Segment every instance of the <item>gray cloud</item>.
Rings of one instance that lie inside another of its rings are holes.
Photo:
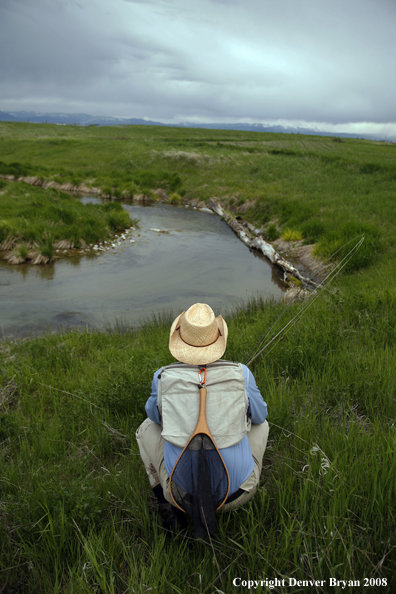
[[[171,121],[229,121],[242,119],[251,121],[286,120],[346,125],[355,122],[396,123],[394,100],[396,93],[396,4],[391,0],[247,0],[198,0],[193,4],[186,4],[185,0],[114,0],[111,4],[105,0],[64,1],[56,0],[2,0],[0,8],[0,74],[2,82],[0,110],[23,109],[80,112]]]

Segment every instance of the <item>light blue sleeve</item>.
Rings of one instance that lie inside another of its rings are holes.
[[[158,390],[158,376],[161,370],[161,368],[154,373],[152,383],[151,394],[146,403],[145,408],[148,417],[157,424],[161,425],[161,417],[158,408],[158,402],[157,398]]]
[[[248,396],[249,402],[249,406],[252,424],[261,424],[266,420],[267,416],[267,405],[262,396],[257,386],[253,375],[249,369],[244,365],[242,364],[243,371],[245,382],[246,391]]]

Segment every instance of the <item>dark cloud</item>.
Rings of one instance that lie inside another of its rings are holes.
[[[396,3],[391,0],[289,0],[199,0],[192,4],[179,0],[91,0],[77,1],[43,0],[2,0],[0,7],[0,39],[2,92],[0,109],[24,109],[57,110],[177,121],[201,119],[228,121],[246,119],[253,121],[284,120],[346,124],[357,122],[396,123],[394,100],[396,93]]]

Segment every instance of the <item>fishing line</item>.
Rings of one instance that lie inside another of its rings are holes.
[[[321,292],[315,295],[292,319],[289,323],[284,326],[280,331],[249,363],[249,364],[255,359],[272,343],[279,337],[279,339],[268,352],[265,356],[272,351],[281,339],[281,335],[287,328],[287,332],[292,328],[292,323],[296,321],[307,308],[310,307],[317,297],[318,297],[323,293]],[[347,255],[337,266],[337,268],[333,269],[329,275],[323,280],[321,284],[322,284],[328,280],[326,287],[322,286],[322,291],[325,290],[327,291],[327,285],[334,280],[334,279],[348,263],[355,253],[360,247],[364,239],[364,237],[360,241]],[[333,275],[330,279],[328,278]],[[320,284],[318,288],[321,286]]]
[[[320,287],[323,289],[328,290],[324,284],[329,277],[339,268],[338,272],[333,276],[333,278],[337,275],[348,262],[345,262],[344,266],[341,266],[345,259],[349,256],[353,256],[355,252],[360,246],[364,240],[364,236],[358,236],[362,238],[358,242],[352,249],[336,266],[327,276],[316,288],[312,293],[313,295]],[[244,365],[257,347],[264,339],[277,322],[298,297],[302,289],[295,295],[293,299],[276,319],[275,321],[245,359]],[[330,256],[330,258],[322,265],[324,266],[341,250],[347,245],[353,241],[356,241],[357,237],[355,237],[343,245]],[[333,279],[330,279],[328,285]],[[248,365],[253,361],[249,361],[251,362],[246,364]]]
[[[243,364],[247,364],[247,362],[256,349],[263,341],[277,322],[284,314],[287,310],[297,299],[303,289],[303,287],[308,285],[303,285],[298,292],[292,299],[287,306],[281,313],[263,336],[256,344],[251,351],[247,356],[243,362]],[[364,239],[364,236],[359,236],[350,240],[344,244],[339,248],[323,263],[322,268],[323,268],[343,249],[352,242],[353,242],[360,238]],[[317,286],[315,290],[321,286],[323,282]],[[327,287],[321,287],[327,290]],[[330,272],[332,272],[337,268],[335,268]]]
[[[249,354],[248,354],[243,362],[243,364],[247,364],[247,362],[251,356],[255,351],[257,348],[263,341],[275,325],[284,314],[291,305],[292,305],[299,295],[302,289],[301,287],[298,292],[288,304],[282,311],[270,327],[260,339],[253,348]]]
[[[353,242],[357,240],[362,243],[365,237],[364,235],[360,235],[350,240],[344,244],[339,248],[323,263],[322,267],[326,266],[327,263],[339,252],[348,245]],[[361,246],[357,244],[359,248]],[[348,253],[347,256],[349,255]]]
[[[347,264],[355,254],[356,252],[361,246],[364,240],[364,235],[358,242],[350,251],[325,278],[312,293],[314,296],[283,328],[245,365],[249,366],[259,356],[278,338],[288,329],[290,329],[291,324],[296,321],[307,308],[311,306],[314,301],[323,293],[318,291],[319,288],[327,290],[327,285],[331,283]],[[332,257],[349,243],[354,240],[350,240],[335,252]],[[253,350],[253,352],[262,341],[261,339]],[[288,307],[284,309],[282,313],[285,312]],[[280,316],[277,317],[277,322]],[[266,331],[265,337],[268,333]],[[326,288],[324,285],[326,282]],[[275,325],[273,324],[271,328]]]
[[[359,242],[331,272],[313,292],[313,294],[316,293],[316,295],[310,300],[308,304],[303,307],[278,333],[275,337],[273,337],[270,342],[254,356],[247,365],[248,366],[283,333],[286,329],[290,330],[291,324],[296,321],[299,316],[314,302],[316,298],[320,296],[323,292],[317,292],[317,289],[322,288],[322,290],[327,290],[327,287],[321,286],[328,280],[328,284],[337,276],[350,260],[358,249],[359,249],[364,240],[364,236]],[[273,348],[278,344],[279,343],[274,343]],[[271,349],[265,356],[273,350]],[[332,278],[328,279],[333,273]],[[346,260],[344,264],[344,260]]]

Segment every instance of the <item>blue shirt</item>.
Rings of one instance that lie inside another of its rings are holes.
[[[254,463],[247,434],[239,443],[233,446],[219,450],[229,473],[230,485],[229,496],[238,490],[240,486],[250,475],[254,468]],[[256,384],[253,374],[246,366],[242,364],[245,386],[249,402],[248,413],[253,424],[261,424],[266,420],[267,414],[267,407]],[[153,376],[151,395],[146,402],[145,409],[148,416],[151,420],[161,425],[161,419],[158,407],[158,401],[157,397],[158,389],[158,376],[161,370],[158,369]],[[164,464],[169,477],[182,451],[182,449],[166,441],[164,449]]]

